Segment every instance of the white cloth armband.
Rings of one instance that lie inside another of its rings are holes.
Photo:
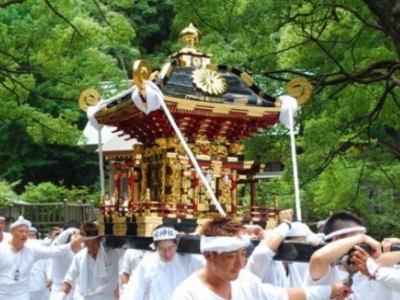
[[[306,298],[308,300],[313,300],[330,299],[331,293],[332,293],[332,289],[331,286],[328,286],[323,285],[319,286],[313,286],[303,287],[304,292],[305,290]]]
[[[290,230],[290,224],[286,222],[282,222],[275,228],[273,230],[274,233],[279,235],[283,237],[284,238],[286,238],[287,235]]]

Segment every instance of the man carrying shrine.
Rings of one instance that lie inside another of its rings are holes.
[[[187,254],[183,254],[177,253],[177,250],[179,241],[175,230],[167,225],[160,225],[153,231],[153,238],[154,246],[156,251],[145,255],[130,277],[128,284],[125,288],[120,300],[169,300],[175,288],[192,273],[204,265],[204,260],[201,255]]]

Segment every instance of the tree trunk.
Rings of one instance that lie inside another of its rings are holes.
[[[366,3],[370,10],[377,18],[380,26],[382,27],[386,34],[392,38],[398,57],[400,58],[400,0],[363,0],[364,3]]]

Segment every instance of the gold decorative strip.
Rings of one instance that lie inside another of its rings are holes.
[[[254,85],[254,82],[252,78],[246,73],[244,72],[240,74],[240,78],[250,87]]]

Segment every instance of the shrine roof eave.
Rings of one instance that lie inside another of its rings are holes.
[[[261,128],[265,129],[278,122],[280,109],[277,107],[253,107],[244,105],[232,104],[211,103],[177,98],[165,96],[165,101],[175,121],[184,135],[190,139],[195,139],[201,133],[205,132],[209,140],[214,140],[214,137],[222,132],[226,133],[227,141],[236,141],[247,137]],[[145,143],[151,142],[160,137],[170,137],[175,135],[163,110],[159,109],[148,114],[142,112],[130,101],[123,101],[110,108],[101,110],[95,114],[97,121],[101,124],[114,126],[132,138],[137,138],[138,141]],[[204,131],[205,122],[209,123],[208,129]]]
[[[208,116],[212,114],[220,117],[236,115],[258,118],[262,118],[267,114],[279,114],[280,110],[280,107],[265,107],[251,106],[236,104],[216,103],[192,100],[178,98],[169,96],[165,96],[164,99],[168,107],[173,106],[175,111],[178,111],[184,113],[188,113],[196,111],[196,114],[202,114],[202,112]],[[147,116],[135,106],[129,97],[126,99],[122,99],[115,101],[114,105],[106,109],[101,110],[96,113],[95,117],[100,124],[117,124],[124,120],[124,119],[139,115],[143,115],[142,118]],[[151,118],[148,119],[151,123]]]
[[[129,151],[123,150],[125,151],[111,151],[103,152],[104,157],[109,158],[132,158],[133,154],[133,150]]]

